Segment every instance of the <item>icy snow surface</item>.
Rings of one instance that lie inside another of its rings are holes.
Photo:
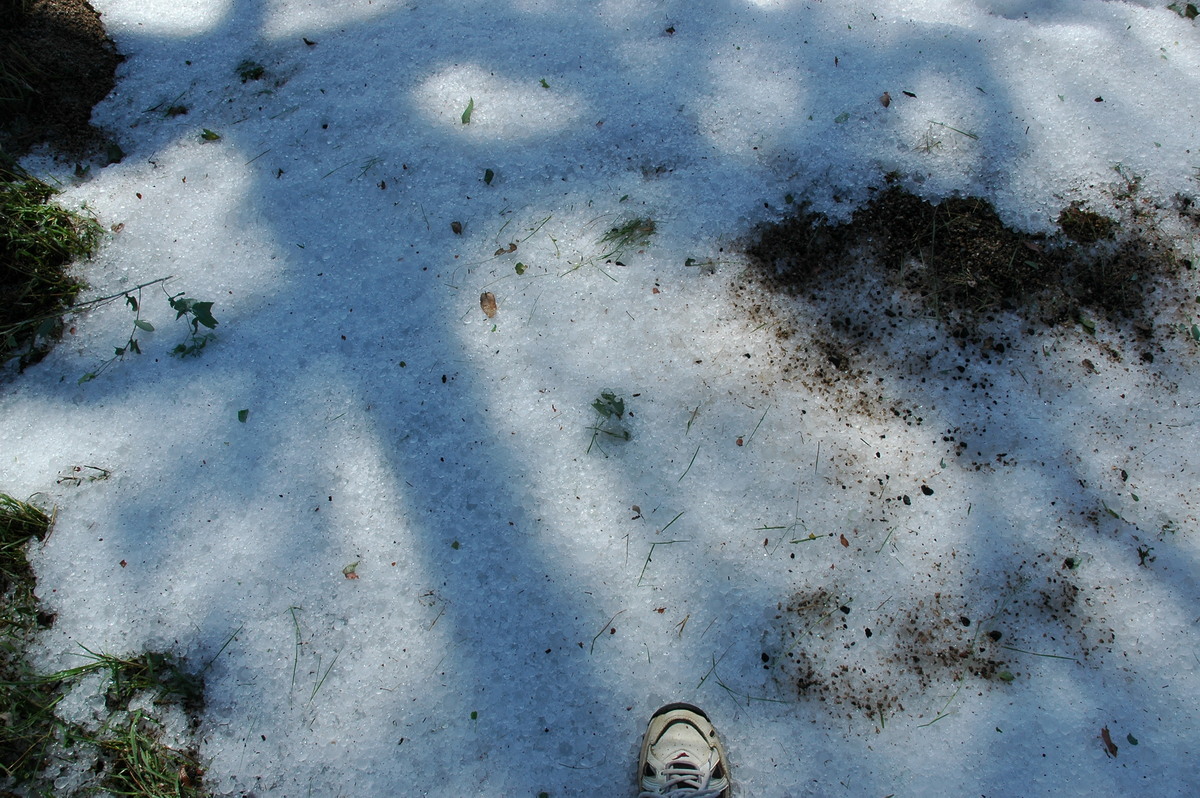
[[[747,296],[738,242],[785,211],[787,193],[842,216],[894,171],[922,196],[983,195],[1020,227],[1045,231],[1073,200],[1104,210],[1119,162],[1152,199],[1197,192],[1200,43],[1196,26],[1156,2],[671,0],[405,2],[401,0],[94,0],[126,60],[116,90],[95,112],[128,157],[79,181],[70,165],[32,157],[27,165],[66,183],[65,205],[87,204],[114,233],[83,273],[97,298],[170,275],[169,290],[214,303],[218,339],[192,360],[168,356],[184,334],[157,285],[142,290],[142,351],[77,384],[128,337],[133,314],[118,302],[73,319],[73,335],[0,394],[0,490],[49,494],[60,510],[53,536],[35,555],[41,596],[58,617],[38,656],[48,668],[78,664],[79,645],[115,653],[171,648],[210,665],[201,752],[213,793],[234,796],[632,795],[636,752],[648,713],[671,699],[704,705],[726,738],[739,796],[1193,795],[1199,725],[1196,346],[1180,329],[1195,322],[1196,305],[1163,305],[1150,354],[1121,324],[1035,329],[1001,316],[979,333],[1011,340],[1006,351],[969,355],[941,324],[918,314],[891,320],[885,347],[856,354],[861,379],[829,390],[783,369],[806,339],[780,342],[755,303],[782,305],[799,321],[828,312],[797,299]],[[656,221],[650,243],[605,262],[603,234],[635,217]],[[604,390],[624,398],[629,442],[590,432]],[[264,78],[242,82],[236,68],[247,59],[265,66]],[[496,296],[494,318],[480,310],[483,291]]]

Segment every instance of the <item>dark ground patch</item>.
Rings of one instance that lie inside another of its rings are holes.
[[[33,145],[45,142],[66,154],[82,154],[98,149],[103,135],[90,125],[91,109],[114,88],[116,67],[122,59],[105,30],[99,15],[86,0],[0,0],[0,147],[11,156],[23,155]]]
[[[906,414],[912,403],[927,404],[934,398],[931,387],[966,383],[986,399],[990,369],[1023,349],[1039,346],[1047,332],[1070,323],[1094,334],[1098,324],[1118,335],[1121,352],[1099,341],[1102,356],[1151,368],[1164,346],[1157,336],[1178,326],[1162,323],[1187,303],[1179,273],[1193,264],[1180,256],[1162,224],[1187,228],[1196,214],[1194,201],[1178,194],[1170,207],[1144,197],[1137,180],[1117,170],[1108,217],[1073,204],[1059,217],[1068,232],[1028,233],[1007,226],[988,200],[974,197],[929,201],[889,182],[845,221],[835,222],[801,202],[787,218],[760,226],[742,246],[749,264],[729,285],[736,306],[757,329],[771,329],[776,339],[759,361],[774,381],[804,387],[815,399],[844,413],[881,417]]]
[[[99,227],[92,221],[51,204],[54,189],[20,170],[14,160],[36,144],[47,143],[63,155],[84,158],[100,150],[104,136],[90,125],[92,107],[112,90],[120,57],[102,25],[99,14],[84,0],[0,0],[0,363],[21,352],[21,368],[43,357],[61,325],[57,314],[71,304],[82,285],[68,271],[70,263],[90,255],[98,239]]]
[[[835,223],[803,206],[789,218],[762,227],[746,250],[766,288],[801,296],[816,286],[844,275],[854,260],[878,269],[889,282],[915,296],[936,317],[1012,310],[1028,320],[1055,323],[1077,316],[1085,306],[1113,316],[1143,319],[1145,297],[1154,279],[1177,266],[1169,248],[1136,222],[1119,227],[1117,221],[1072,205],[1058,217],[1064,234],[1055,237],[1018,231],[1006,225],[988,200],[976,197],[950,198],[935,204],[894,185],[881,191],[846,222]]]

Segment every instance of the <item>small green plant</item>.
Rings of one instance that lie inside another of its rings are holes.
[[[263,78],[265,74],[265,67],[260,63],[250,60],[244,60],[236,67],[235,71],[242,83],[259,80]]]
[[[197,355],[211,341],[215,339],[215,333],[199,332],[202,326],[210,330],[219,324],[212,314],[213,303],[186,298],[183,292],[171,296],[164,288],[164,293],[171,308],[176,311],[176,320],[186,317],[191,329],[187,338],[171,350],[171,354],[180,357]],[[164,282],[171,278],[161,278],[136,287],[127,292],[97,299],[74,308],[81,309],[93,307],[123,297],[127,306],[132,310],[135,316],[129,337],[123,344],[114,348],[114,356],[103,362],[95,369],[83,375],[77,382],[81,384],[95,379],[114,363],[129,354],[142,354],[142,349],[137,337],[139,332],[154,332],[155,326],[141,318],[141,289],[151,285]]]
[[[596,422],[588,429],[593,433],[587,449],[588,454],[594,447],[604,453],[603,447],[599,444],[602,438],[621,441],[627,441],[631,439],[631,434],[621,421],[625,415],[625,404],[623,399],[611,391],[603,391],[591,405],[597,415]]]
[[[1175,2],[1168,5],[1167,8],[1174,11],[1181,17],[1191,20],[1195,20],[1200,14],[1196,4],[1190,3],[1183,3]]]
[[[1186,336],[1190,338],[1193,342],[1200,343],[1200,324],[1193,323],[1189,325],[1185,324],[1180,325],[1182,330]]]
[[[172,350],[172,354],[179,357],[196,356],[211,341],[215,339],[215,333],[200,333],[201,326],[211,330],[216,328],[218,322],[212,315],[213,302],[185,298],[182,292],[173,296],[168,295],[168,303],[177,313],[176,319],[187,318],[191,328],[190,336]]]
[[[95,370],[84,375],[78,382],[81,384],[96,378],[112,364],[130,352],[141,355],[141,348],[136,336],[139,331],[153,332],[154,328],[152,324],[141,319],[140,289],[138,289],[136,298],[132,293],[126,293],[124,297],[127,305],[132,309],[135,315],[131,332],[125,344],[114,348],[114,357],[104,362]]]

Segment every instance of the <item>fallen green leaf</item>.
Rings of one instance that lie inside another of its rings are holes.
[[[243,409],[238,411],[237,416],[239,422],[244,423],[246,422],[248,417],[249,411],[248,409]]]
[[[485,169],[484,176],[484,180],[485,184],[490,186],[494,178],[494,171],[491,169]]]
[[[1180,16],[1190,20],[1195,20],[1200,13],[1200,11],[1194,3],[1172,3],[1166,7],[1174,11]]]
[[[209,129],[205,128],[202,129],[201,138],[206,141],[216,141],[220,139],[220,135]]]
[[[470,123],[474,107],[473,96],[469,101],[461,117],[461,122],[465,125]]]
[[[523,275],[525,272],[527,267],[521,262],[516,262],[514,269],[517,275]]]

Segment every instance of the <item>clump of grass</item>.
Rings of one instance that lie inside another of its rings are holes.
[[[656,231],[656,221],[641,216],[628,220],[617,226],[612,228],[601,237],[600,241],[606,248],[606,253],[600,257],[606,259],[617,259],[625,252],[643,248],[649,245],[650,240]]]
[[[23,49],[11,41],[4,41],[0,46],[0,108],[5,108],[11,111],[22,110],[29,106],[37,92],[34,86],[40,71]],[[7,29],[19,28],[26,20],[33,0],[0,0],[0,23]]]
[[[24,659],[24,652],[30,638],[40,624],[49,620],[39,615],[34,590],[34,576],[26,556],[29,541],[45,539],[51,523],[51,515],[31,503],[0,493],[0,715],[5,719],[0,725],[0,771],[9,777],[37,771],[44,759],[44,751],[54,737],[53,708],[62,696],[55,686],[34,678]]]
[[[30,541],[45,539],[54,517],[31,502],[0,494],[0,624],[0,773],[6,781],[4,788],[16,787],[31,795],[65,795],[54,783],[56,761],[94,757],[98,782],[84,786],[70,795],[91,795],[99,787],[115,795],[139,798],[198,798],[203,795],[202,776],[194,752],[175,749],[164,740],[160,723],[145,709],[131,709],[135,702],[180,706],[194,722],[203,708],[204,686],[202,675],[190,669],[185,659],[169,652],[150,652],[131,657],[119,657],[85,650],[85,664],[49,674],[37,674],[24,655],[34,631],[52,623],[52,617],[40,612],[34,591],[35,579],[24,552]],[[92,673],[106,673],[105,704],[110,717],[97,732],[61,719],[55,711],[68,691]]]
[[[600,253],[586,258],[582,257],[560,276],[572,273],[587,265],[595,265],[606,276],[615,281],[612,275],[599,266],[600,262],[622,264],[620,259],[628,252],[642,249],[649,245],[651,238],[656,232],[656,221],[646,217],[634,217],[608,230],[599,240],[601,247]]]
[[[15,613],[28,614],[33,611],[35,600],[33,596],[33,574],[26,556],[26,549],[30,541],[44,539],[51,524],[51,515],[30,502],[16,499],[0,492],[0,601],[4,601],[0,609],[5,610],[0,621],[6,628],[29,625],[13,617]]]
[[[193,753],[176,749],[164,742],[160,723],[145,710],[129,708],[139,696],[150,696],[155,705],[179,705],[194,722],[203,707],[203,679],[188,669],[185,659],[169,653],[150,652],[134,657],[119,657],[87,651],[85,665],[39,676],[22,662],[7,670],[0,684],[0,709],[7,721],[0,725],[0,772],[17,783],[39,789],[57,756],[64,756],[63,746],[69,746],[72,760],[89,755],[96,757],[102,787],[117,795],[158,798],[201,795],[202,772]],[[55,709],[67,691],[86,675],[97,672],[108,674],[105,702],[110,718],[99,731],[91,731],[58,718]]]
[[[34,144],[47,141],[77,157],[94,152],[104,136],[90,125],[91,108],[112,90],[116,65],[122,60],[104,29],[98,13],[86,3],[37,3],[32,0],[0,0],[0,148],[22,155]]]
[[[0,45],[0,106],[12,112],[27,110],[38,93],[34,86],[44,73],[23,49],[10,42],[5,42]],[[14,27],[17,22],[10,22]]]
[[[0,708],[4,713],[6,720],[0,727],[0,773],[17,784],[32,784],[46,765],[51,747],[58,738],[65,727],[54,714],[54,709],[64,694],[59,685],[34,679],[22,661],[5,664],[0,689]],[[11,652],[6,642],[4,655],[7,660]]]
[[[90,256],[97,246],[101,231],[100,225],[94,220],[66,210],[50,202],[56,190],[11,164],[0,163],[0,364],[19,354],[22,368],[40,359],[48,349],[47,341],[60,329],[60,315],[71,304],[84,284],[68,271],[72,262]]]
[[[202,788],[202,773],[194,754],[172,748],[163,743],[157,721],[140,711],[134,711],[117,735],[100,741],[99,746],[107,765],[102,783],[104,788],[116,795],[149,798],[199,798],[205,794]]]
[[[132,658],[97,653],[85,648],[85,656],[89,661],[81,666],[53,674],[52,679],[60,681],[72,680],[93,672],[108,672],[109,686],[105,696],[106,706],[110,711],[117,711],[128,707],[132,699],[140,693],[151,693],[158,704],[175,703],[190,711],[202,709],[204,684],[200,676],[190,671],[186,659],[169,652],[147,652]]]

